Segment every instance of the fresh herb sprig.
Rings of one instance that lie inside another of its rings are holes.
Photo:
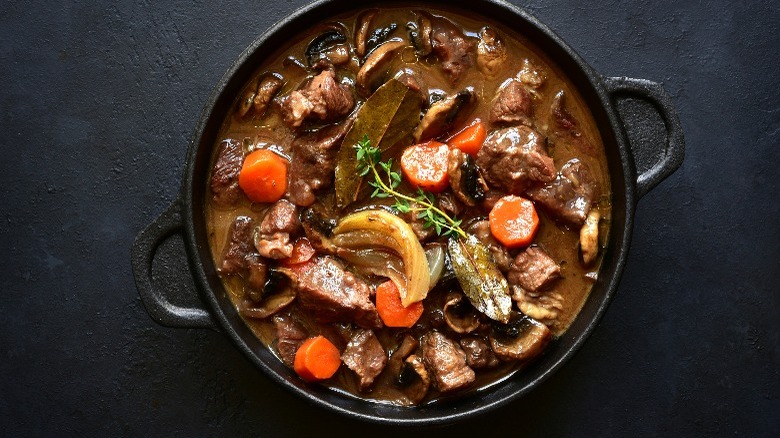
[[[400,172],[392,170],[393,163],[392,159],[382,162],[380,149],[371,145],[370,140],[367,135],[355,145],[358,175],[362,177],[369,176],[368,184],[375,189],[371,194],[372,198],[392,198],[396,201],[392,207],[401,213],[415,213],[419,219],[424,219],[424,227],[434,229],[438,235],[443,236],[458,235],[463,238],[468,237],[461,227],[462,220],[451,217],[435,205],[435,199],[433,194],[418,188],[416,196],[410,196],[396,190],[402,179]]]

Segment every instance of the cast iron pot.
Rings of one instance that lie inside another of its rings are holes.
[[[544,355],[530,367],[485,390],[419,407],[397,407],[369,402],[334,392],[318,385],[307,385],[276,358],[252,333],[241,319],[221,284],[209,251],[204,211],[210,160],[220,125],[240,90],[263,60],[288,41],[289,36],[322,21],[327,17],[354,9],[354,2],[347,0],[321,0],[299,10],[266,32],[247,48],[219,82],[206,105],[190,145],[180,194],[167,210],[137,236],[132,249],[132,263],[138,290],[150,316],[160,324],[173,327],[208,328],[223,333],[267,376],[306,400],[350,417],[388,424],[437,424],[451,422],[483,413],[523,396],[561,367],[579,348],[596,326],[616,291],[629,248],[635,205],[640,198],[680,166],[684,155],[683,133],[670,98],[659,84],[646,80],[603,76],[595,71],[549,28],[523,10],[498,0],[458,0],[420,1],[420,5],[469,9],[517,31],[530,39],[567,73],[589,105],[603,137],[612,184],[612,213],[610,237],[598,278],[584,307],[567,332],[548,347]],[[152,263],[161,242],[176,234],[183,236],[190,271],[167,276],[168,282],[152,284]],[[376,2],[361,2],[363,9]],[[181,306],[182,302],[196,302],[200,304]]]

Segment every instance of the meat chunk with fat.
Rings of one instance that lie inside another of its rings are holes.
[[[210,185],[213,201],[220,206],[230,206],[238,202],[241,197],[242,193],[238,183],[239,174],[245,157],[243,147],[239,141],[232,139],[226,139],[221,142],[217,158],[211,173],[212,174]]]
[[[338,83],[334,70],[330,67],[315,76],[301,89],[293,91],[281,100],[281,109],[283,117],[285,123],[294,128],[299,128],[306,119],[317,119],[324,122],[333,122],[345,116],[353,109],[355,102],[350,86]]]
[[[518,124],[531,125],[533,112],[532,101],[532,97],[525,87],[519,80],[511,79],[504,85],[499,90],[492,104],[490,111],[490,122],[494,124],[508,124],[513,125]]]
[[[528,248],[517,255],[511,266],[507,276],[507,279],[510,284],[519,286],[528,291],[535,291],[543,289],[547,287],[555,280],[560,277],[560,267],[541,247],[535,246]]]
[[[539,182],[544,183],[553,181],[557,175],[553,160],[547,154],[544,147],[546,140],[542,135],[529,127],[522,125],[521,126],[504,128],[493,132],[486,138],[477,156],[477,164],[483,171],[483,176],[491,186],[504,190],[511,194],[520,195],[530,186]]]
[[[351,118],[344,122],[319,129],[318,131],[306,134],[295,139],[291,145],[292,157],[288,175],[288,185],[287,194],[289,200],[300,206],[310,206],[316,201],[316,191],[329,188],[333,183],[335,175],[336,158],[341,141],[346,133],[352,126],[355,118]]]
[[[298,291],[298,298],[300,306],[314,315],[316,320],[323,323],[338,322],[353,322],[364,328],[382,328],[382,322],[374,305],[370,300],[370,288],[365,282],[350,272],[345,270],[343,265],[338,261],[330,257],[316,257],[309,262],[291,268],[294,284]]]
[[[275,259],[289,258],[292,254],[293,248],[293,243],[290,238],[299,231],[301,227],[296,206],[285,199],[281,199],[269,208],[255,234],[254,239],[255,246],[259,254],[265,257]]]
[[[431,331],[423,336],[421,340],[422,357],[426,367],[432,373],[435,386],[442,392],[446,392],[469,386],[475,379],[475,372],[466,364],[466,354],[456,343],[437,331]]]
[[[357,331],[348,343],[341,357],[343,363],[359,377],[361,390],[366,390],[373,384],[374,380],[383,370],[387,362],[387,354],[376,336],[372,330],[362,329]]]
[[[452,84],[456,84],[460,79],[464,72],[473,65],[472,54],[475,45],[463,31],[450,21],[444,18],[438,17],[432,21],[431,39],[432,51],[440,59],[442,70],[448,79]]]
[[[565,164],[554,180],[544,185],[531,188],[527,192],[531,199],[545,211],[556,219],[572,226],[581,227],[584,223],[593,202],[597,195],[597,189],[595,181],[587,165],[578,159],[572,159]]]
[[[226,275],[241,274],[248,266],[248,259],[254,252],[252,235],[254,226],[254,221],[251,217],[245,216],[237,216],[231,226],[228,235],[228,240],[223,252],[221,266],[218,268],[220,273]]]
[[[279,356],[284,363],[291,368],[294,364],[295,354],[300,346],[308,337],[308,333],[304,327],[290,315],[283,314],[274,316],[273,320],[276,331],[276,345]]]

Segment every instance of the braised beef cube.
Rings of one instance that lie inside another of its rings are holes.
[[[300,206],[310,206],[316,201],[315,191],[327,189],[333,184],[335,174],[336,158],[343,137],[352,126],[355,118],[351,118],[341,123],[329,126],[299,137],[294,140],[291,146],[292,152],[292,158],[289,170],[287,195],[292,202]]]
[[[427,369],[432,373],[435,386],[442,392],[446,392],[469,386],[475,379],[475,372],[466,364],[466,354],[456,343],[437,331],[430,331],[421,338],[422,357]]]
[[[375,335],[371,330],[362,329],[356,332],[349,342],[341,357],[345,365],[354,372],[355,372],[360,379],[360,386],[361,390],[366,390],[371,386],[375,379],[382,371],[387,363],[387,355],[381,344]]]
[[[528,291],[535,291],[543,289],[547,287],[555,280],[560,277],[560,266],[541,248],[537,246],[530,247],[517,255],[511,266],[507,276],[507,279],[510,284],[519,286]]]
[[[530,94],[519,80],[512,79],[500,89],[491,107],[490,114],[490,122],[496,124],[502,123],[507,124],[522,124],[530,126],[532,122],[531,117],[533,113],[532,99]]]
[[[221,267],[219,268],[219,272],[224,275],[232,275],[242,273],[247,267],[247,257],[255,252],[252,235],[254,226],[254,220],[247,216],[237,216],[231,226],[227,244],[223,252]]]
[[[244,159],[244,153],[242,145],[239,141],[231,139],[226,139],[221,142],[219,149],[218,156],[211,173],[212,176],[210,185],[212,193],[212,198],[217,205],[224,206],[229,206],[235,204],[240,200],[242,193],[238,183],[238,178]]]
[[[560,172],[554,180],[548,184],[532,188],[527,191],[528,196],[546,212],[558,220],[578,228],[584,224],[593,201],[597,195],[595,182],[588,167],[578,159],[572,159],[564,165]]]
[[[276,202],[266,213],[254,237],[255,246],[259,254],[265,257],[275,259],[289,258],[292,255],[293,247],[291,236],[299,232],[301,227],[296,206],[285,199]]]
[[[546,141],[544,137],[533,129],[523,125],[502,129],[492,132],[485,140],[477,156],[477,164],[483,172],[483,176],[491,186],[507,191],[509,194],[520,195],[532,184],[540,182],[544,183],[553,181],[557,173],[552,159],[547,154],[544,147]]]
[[[439,58],[443,72],[452,84],[456,84],[460,79],[463,73],[473,65],[472,54],[475,44],[463,32],[460,28],[450,21],[444,18],[439,17],[432,21],[431,41],[433,53]]]
[[[293,268],[294,281],[298,290],[298,299],[301,307],[315,315],[318,322],[353,322],[364,328],[382,328],[382,323],[374,305],[370,300],[370,288],[366,283],[350,272],[346,271],[341,263],[330,257],[316,257],[310,262]]]
[[[274,315],[273,320],[276,331],[276,344],[279,355],[282,361],[288,366],[292,367],[294,363],[295,355],[299,347],[308,337],[308,333],[304,327],[290,315],[283,314],[281,315]]]
[[[496,266],[503,272],[507,272],[512,262],[512,259],[507,249],[497,240],[493,236],[490,230],[489,220],[478,220],[468,226],[467,231],[477,237],[481,242],[487,246],[490,251]]]
[[[466,359],[467,365],[474,369],[481,369],[495,367],[500,363],[487,342],[479,337],[469,336],[461,339],[459,343],[466,354]]]
[[[353,94],[350,86],[339,84],[336,79],[335,71],[330,67],[311,79],[302,89],[293,91],[287,96],[281,100],[281,110],[285,123],[294,128],[300,127],[304,120],[313,118],[325,122],[333,122],[347,115],[355,105]]]

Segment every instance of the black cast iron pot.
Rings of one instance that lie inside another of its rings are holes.
[[[441,424],[480,414],[524,395],[561,367],[578,349],[596,326],[617,288],[629,248],[635,205],[640,198],[680,166],[684,155],[683,132],[670,98],[659,84],[641,79],[606,77],[596,72],[546,26],[521,9],[497,0],[446,0],[418,2],[422,8],[425,4],[465,9],[516,30],[530,39],[567,73],[590,107],[603,137],[612,184],[612,212],[610,237],[599,276],[585,305],[567,332],[549,346],[544,355],[530,367],[485,390],[419,407],[396,407],[368,402],[340,394],[318,385],[307,385],[276,358],[252,333],[241,319],[221,284],[209,251],[204,213],[210,159],[220,125],[241,88],[264,59],[288,41],[289,37],[333,15],[355,9],[355,3],[347,0],[321,0],[299,10],[263,34],[241,55],[217,85],[205,108],[190,145],[180,195],[165,212],[137,236],[132,249],[132,263],[138,290],[148,312],[154,320],[165,326],[212,329],[224,333],[267,376],[307,400],[350,417],[390,424]],[[190,271],[172,275],[165,284],[154,285],[152,281],[152,262],[161,243],[176,233],[183,237]],[[197,294],[202,305],[186,307],[172,303],[191,302]],[[392,4],[386,2],[361,2],[364,8],[376,3]]]

